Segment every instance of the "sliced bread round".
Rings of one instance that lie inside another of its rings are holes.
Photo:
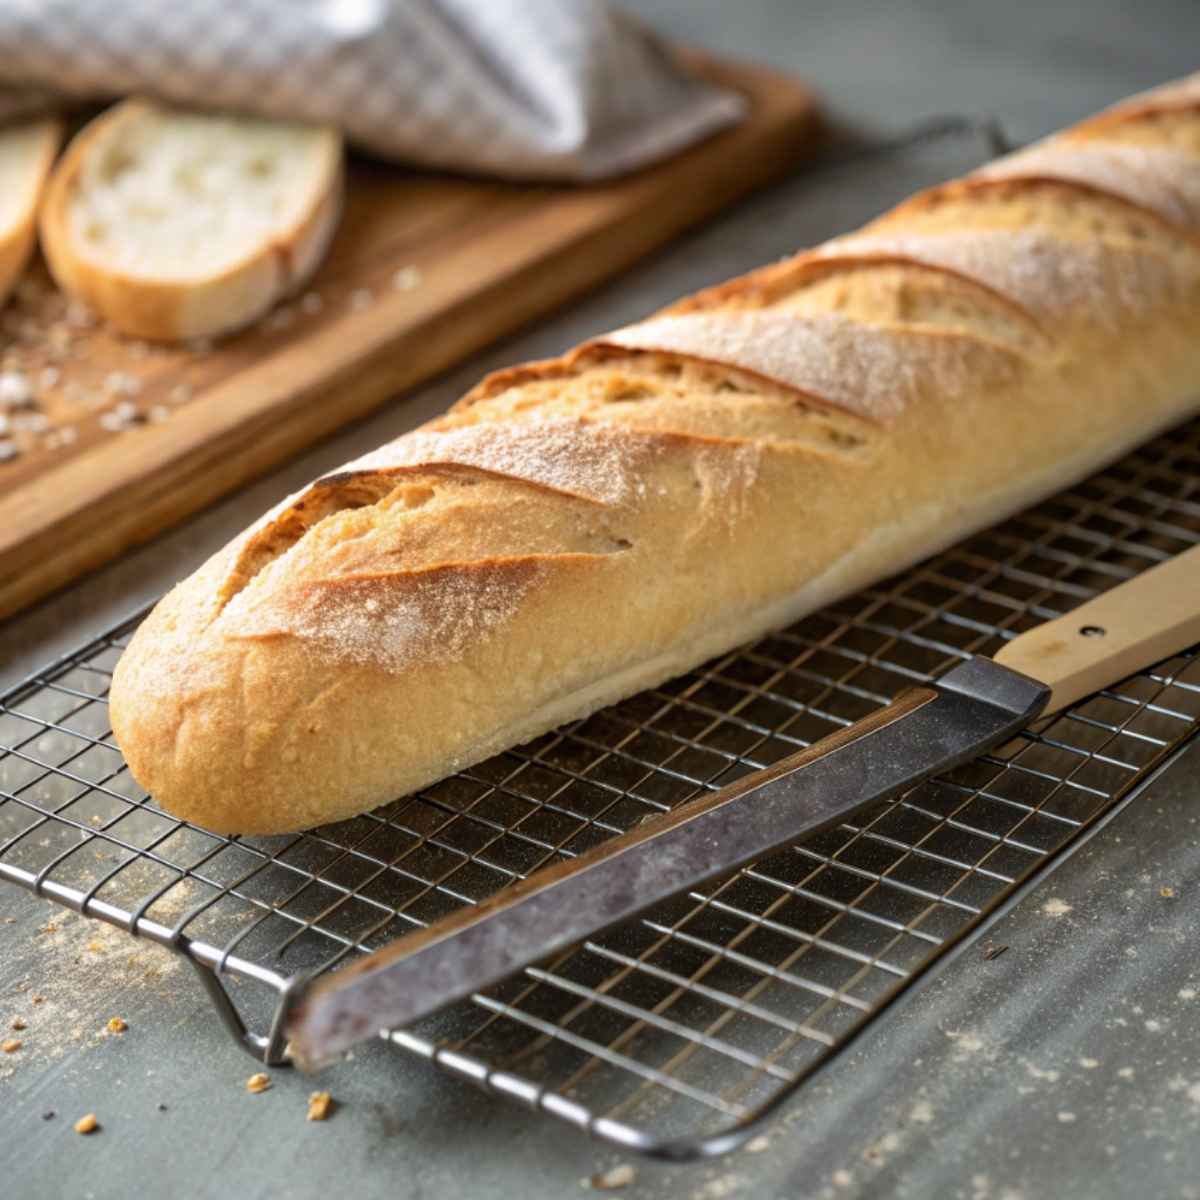
[[[250,323],[307,280],[323,257],[340,215],[343,183],[342,139],[333,128],[177,109],[142,99],[120,102],[93,120],[74,138],[50,179],[40,217],[41,244],[53,275],[63,289],[95,308],[117,330],[144,339],[171,340],[220,335]]]
[[[29,259],[33,248],[38,206],[46,180],[62,139],[62,124],[57,118],[42,118],[0,128],[0,304],[8,297]]]

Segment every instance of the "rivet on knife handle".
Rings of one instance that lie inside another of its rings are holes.
[[[1046,711],[1055,712],[1136,672],[1200,643],[1200,545],[1147,570],[1066,614],[1023,633],[994,655],[996,662],[1046,683],[1053,690]]]

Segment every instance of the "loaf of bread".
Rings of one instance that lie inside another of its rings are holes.
[[[563,356],[491,375],[444,416],[325,477],[276,507],[165,597],[135,635],[112,681],[112,725],[134,775],[168,811],[217,831],[262,833],[295,830],[362,812],[673,675],[889,574],[1072,482],[1197,409],[1200,398],[1200,75],[1129,102],[971,176],[921,193],[858,232],[702,293]]]
[[[182,110],[143,99],[131,99],[109,108],[77,133],[52,176],[40,216],[40,240],[52,273],[62,289],[93,306],[113,327],[128,335],[157,341],[224,335],[258,318],[282,298],[301,287],[319,265],[339,220],[342,197],[342,139],[335,129],[257,118]]]

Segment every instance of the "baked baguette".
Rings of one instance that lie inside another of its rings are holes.
[[[62,139],[62,123],[53,117],[20,122],[0,128],[0,303],[6,300],[29,261],[35,241],[36,214],[46,180]]]
[[[666,678],[901,568],[1076,480],[1197,409],[1200,396],[1200,76],[1124,104],[978,174],[916,195],[859,232],[685,300],[651,318],[552,359],[491,375],[444,416],[325,477],[279,505],[164,598],[138,631],[117,667],[111,691],[112,726],[136,779],[169,811],[218,832],[292,831],[361,812]]]
[[[221,335],[250,323],[307,280],[319,264],[336,227],[342,200],[342,141],[336,130],[255,118],[190,112],[135,98],[109,108],[75,136],[50,180],[40,218],[40,240],[53,276],[64,290],[91,305],[118,331],[150,340],[173,340]]]

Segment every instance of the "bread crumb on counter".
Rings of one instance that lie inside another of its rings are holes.
[[[261,1073],[254,1074],[248,1078],[245,1085],[245,1089],[249,1092],[255,1094],[261,1093],[270,1089],[271,1085],[270,1077],[265,1073]]]
[[[332,1100],[331,1093],[324,1091],[317,1091],[311,1093],[308,1099],[308,1106],[306,1116],[306,1121],[325,1121],[332,1109]]]
[[[635,1181],[637,1173],[635,1168],[629,1164],[622,1163],[604,1172],[598,1173],[583,1181],[584,1185],[595,1190],[613,1190],[623,1188],[631,1184]]]
[[[120,1034],[125,1032],[128,1028],[128,1023],[122,1018],[118,1016],[114,1016],[108,1020],[105,1027],[107,1032],[111,1034]]]
[[[0,1051],[6,1054],[10,1054],[15,1053],[22,1048],[23,1044],[22,1039],[13,1038],[9,1038],[0,1042]]]
[[[25,1030],[28,1026],[26,1020],[19,1016],[12,1018],[9,1026],[16,1031],[20,1031]]]
[[[88,1113],[77,1120],[73,1127],[76,1133],[87,1135],[95,1132],[100,1128],[99,1123],[94,1113]]]

